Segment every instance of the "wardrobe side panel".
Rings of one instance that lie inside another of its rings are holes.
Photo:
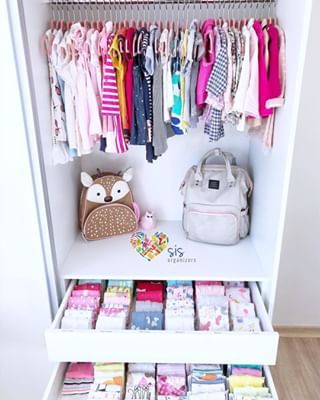
[[[278,0],[278,13],[280,25],[284,30],[286,35],[287,47],[286,51],[287,71],[286,103],[281,109],[277,111],[274,144],[272,151],[268,151],[262,147],[260,141],[253,139],[250,146],[249,162],[255,185],[253,199],[251,235],[265,269],[269,272],[270,279],[263,287],[264,297],[269,306],[269,311],[272,315],[274,302],[284,224],[293,153],[297,124],[297,120],[307,39],[309,29],[311,1],[295,2],[293,8],[291,0]]]
[[[39,0],[22,1],[22,6],[25,19],[25,24],[27,44],[29,48],[29,62],[31,67],[32,77],[32,84],[34,91],[34,98],[36,109],[36,113],[35,118],[38,123],[38,139],[41,145],[42,154],[47,186],[45,189],[48,193],[54,240],[58,265],[62,264],[72,245],[78,232],[78,203],[80,163],[79,160],[62,166],[54,166],[52,160],[52,149],[50,107],[50,97],[48,75],[48,70],[46,58],[41,47],[41,39],[48,26],[49,21],[51,17],[51,11],[49,5]]]

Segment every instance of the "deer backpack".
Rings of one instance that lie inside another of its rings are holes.
[[[90,241],[103,239],[112,236],[134,232],[137,228],[140,215],[139,206],[133,201],[133,197],[128,182],[133,178],[133,172],[131,168],[122,174],[100,173],[91,177],[87,172],[81,172],[81,180],[83,187],[80,200],[80,208],[79,212],[80,226],[83,235],[85,239]]]

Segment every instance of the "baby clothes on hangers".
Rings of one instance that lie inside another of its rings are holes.
[[[199,108],[204,108],[207,96],[207,86],[215,61],[215,49],[214,22],[212,19],[208,19],[203,23],[202,28],[202,34],[204,45],[204,53],[203,57],[200,61],[199,66],[199,71],[196,92],[196,103]]]
[[[106,25],[106,31],[102,40],[101,46],[103,49],[103,74],[102,97],[102,110],[104,135],[106,139],[106,146],[105,151],[112,153],[125,153],[128,149],[123,134],[120,110],[120,104],[117,83],[117,78],[110,53],[111,46],[114,39],[114,35],[112,32],[112,22],[108,22]]]
[[[225,32],[222,28],[218,28],[218,32],[220,41],[220,50],[213,68],[213,70],[208,82],[207,88],[208,94],[206,101],[209,106],[208,116],[205,123],[205,132],[209,137],[210,142],[218,140],[224,136],[224,127],[222,121],[222,112],[224,105],[224,96],[228,82],[228,50],[227,37]]]

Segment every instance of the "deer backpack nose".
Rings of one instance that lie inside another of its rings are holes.
[[[111,196],[106,196],[104,199],[105,202],[111,202],[113,199],[113,197]]]

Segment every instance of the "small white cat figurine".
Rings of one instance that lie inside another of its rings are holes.
[[[143,215],[140,221],[140,225],[142,229],[146,230],[150,230],[155,229],[156,225],[156,220],[152,211],[146,211],[145,215]]]

